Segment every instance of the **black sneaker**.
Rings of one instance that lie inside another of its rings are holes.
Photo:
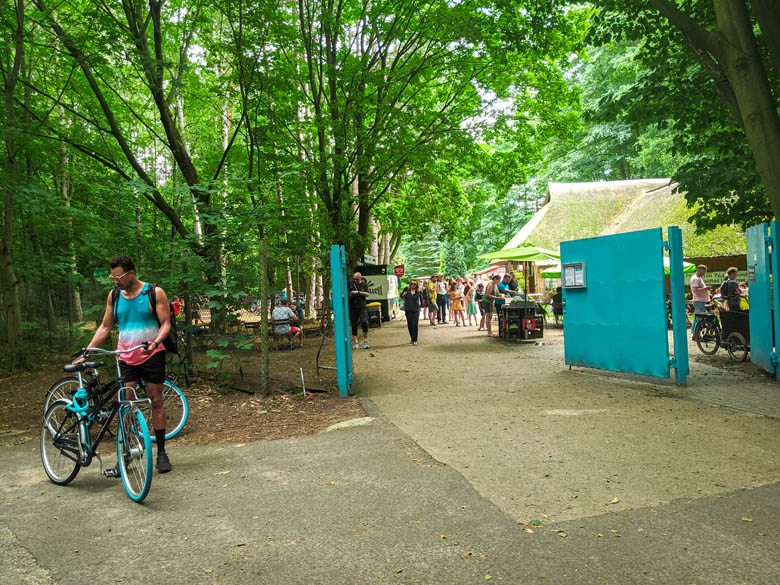
[[[158,473],[166,473],[172,471],[172,466],[165,451],[157,454],[157,467]]]

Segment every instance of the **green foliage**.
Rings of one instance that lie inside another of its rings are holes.
[[[591,35],[591,43],[602,45],[601,51],[613,52],[615,48],[629,56],[633,73],[619,88],[598,104],[601,115],[612,120],[627,121],[644,131],[650,127],[667,147],[663,149],[674,157],[665,164],[666,174],[678,181],[695,213],[695,221],[702,230],[734,223],[750,225],[772,218],[772,212],[758,173],[753,155],[744,133],[715,90],[710,71],[705,70],[690,51],[689,44],[682,34],[655,10],[633,0],[612,0],[599,3]],[[685,3],[685,9],[708,30],[715,24],[712,1],[695,0]],[[780,89],[780,80],[767,60],[766,69],[776,97]],[[763,47],[759,27],[755,27],[759,45]],[[643,140],[640,145],[649,145],[653,141]]]
[[[216,325],[233,321],[246,295],[256,299],[263,269],[274,292],[283,288],[286,265],[306,276],[322,273],[330,243],[343,242],[353,257],[368,245],[368,213],[397,241],[403,234],[411,272],[465,271],[477,264],[474,256],[512,233],[535,207],[512,190],[532,177],[551,137],[568,137],[578,128],[579,92],[566,77],[570,56],[579,48],[587,27],[587,11],[556,0],[543,3],[499,0],[350,1],[334,12],[325,1],[188,3],[176,0],[134,5],[144,30],[119,5],[67,0],[56,5],[26,3],[24,39],[26,61],[15,97],[13,124],[2,124],[2,137],[15,139],[24,171],[0,175],[3,189],[14,188],[13,260],[22,288],[22,314],[40,330],[72,331],[77,315],[73,293],[78,290],[88,319],[99,320],[111,284],[94,280],[93,272],[117,254],[132,255],[142,279],[159,285],[171,296],[207,295]],[[12,53],[16,18],[9,4],[1,16],[3,55]],[[249,348],[247,340],[233,337],[210,361],[214,368],[228,348]],[[267,269],[260,266],[257,241],[266,239],[271,256]],[[10,65],[5,57],[0,63],[5,76]]]

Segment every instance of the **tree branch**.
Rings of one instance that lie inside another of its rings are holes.
[[[675,3],[668,0],[648,0],[648,3],[657,9],[661,14],[667,18],[672,25],[683,33],[693,45],[712,54],[717,54],[717,43],[716,36],[702,27],[692,18],[686,13],[680,10]]]
[[[42,0],[33,0],[37,8],[46,15],[54,32],[66,48],[71,56],[78,64],[95,96],[98,101],[110,128],[110,133],[117,142],[125,156],[138,176],[153,190],[154,198],[154,203],[166,216],[175,228],[181,237],[186,237],[188,231],[177,214],[168,204],[159,192],[155,184],[143,168],[131,150],[119,126],[112,110],[99,86],[83,52],[78,48],[70,37],[49,12]]]
[[[769,50],[770,56],[770,60],[775,71],[775,75],[780,79],[780,11],[777,0],[751,0],[750,4],[763,36],[763,40]]]

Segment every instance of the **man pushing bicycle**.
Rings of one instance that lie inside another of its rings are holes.
[[[118,294],[113,291],[109,293],[103,319],[88,346],[97,348],[108,339],[115,324],[119,327],[117,350],[131,348],[147,341],[147,347],[123,354],[120,364],[122,375],[127,386],[135,388],[142,379],[152,406],[152,421],[157,448],[157,473],[167,473],[173,469],[165,450],[165,415],[162,398],[166,352],[163,342],[170,332],[170,311],[167,296],[161,288],[155,287],[155,312],[151,305],[150,284],[139,280],[132,259],[127,256],[119,256],[109,260],[110,270],[109,277],[114,284]],[[83,357],[73,361],[79,364],[87,359]]]

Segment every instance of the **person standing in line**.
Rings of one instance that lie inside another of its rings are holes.
[[[476,287],[476,291],[474,297],[475,304],[476,304],[480,314],[480,320],[479,327],[478,331],[485,331],[485,320],[486,320],[484,308],[484,285],[481,281]]]
[[[498,337],[498,335],[492,333],[492,317],[496,301],[501,299],[503,303],[503,298],[498,291],[498,285],[501,279],[500,275],[494,275],[491,282],[489,282],[485,293],[485,299],[484,304],[487,333],[487,337]]]
[[[447,311],[449,307],[447,287],[444,276],[440,274],[437,281],[436,288],[438,311],[438,316],[437,321],[441,324],[447,324]]]
[[[157,457],[156,462],[158,473],[167,473],[173,469],[165,449],[165,427],[166,419],[162,395],[165,378],[165,366],[166,352],[163,342],[170,333],[170,310],[167,296],[161,287],[155,287],[155,308],[151,306],[150,283],[138,280],[133,260],[127,256],[118,256],[109,260],[110,272],[109,277],[119,292],[115,303],[113,291],[109,292],[105,312],[101,323],[87,347],[98,347],[108,339],[115,324],[119,327],[117,350],[124,350],[146,342],[148,347],[123,354],[118,358],[122,376],[127,387],[135,388],[142,379],[147,395],[151,401],[152,425],[157,447]],[[119,477],[118,465],[112,470],[108,470],[107,474]],[[73,362],[77,364],[84,362],[86,358],[82,357]],[[125,398],[135,399],[134,395]]]
[[[422,305],[422,294],[419,288],[419,284],[416,279],[412,279],[409,286],[404,289],[401,294],[401,298],[404,299],[404,310],[407,322],[407,326],[410,336],[410,344],[414,346],[418,346],[418,328],[420,312]]]
[[[367,282],[362,277],[361,272],[355,272],[351,281],[347,284],[350,319],[353,342],[352,349],[359,349],[357,329],[359,322],[363,333],[363,346],[366,350],[370,347],[367,340],[368,330],[368,316],[366,299],[368,298],[369,294]]]
[[[472,317],[476,325],[476,321],[477,309],[475,299],[476,292],[473,281],[470,281],[466,292],[467,308],[466,312],[468,316],[468,325],[471,326],[472,324]]]
[[[422,305],[421,316],[423,320],[428,320],[428,303],[430,296],[428,291],[427,284],[423,281],[418,281],[418,287],[421,293],[422,297]]]
[[[456,327],[460,327],[462,322],[465,327],[465,320],[463,312],[463,297],[456,282],[452,282],[450,286],[450,297],[452,300],[452,317],[455,322]],[[460,316],[460,322],[458,321]]]
[[[434,274],[430,279],[427,285],[427,290],[429,294],[428,305],[428,315],[431,326],[436,326],[436,320],[438,312],[437,294],[436,289],[437,278]]]
[[[703,279],[706,274],[708,269],[706,265],[700,264],[697,268],[695,274],[691,277],[690,286],[692,297],[694,316],[691,326],[691,339],[696,340],[696,328],[700,320],[699,316],[706,313],[706,305],[710,300],[710,287],[706,285]]]

